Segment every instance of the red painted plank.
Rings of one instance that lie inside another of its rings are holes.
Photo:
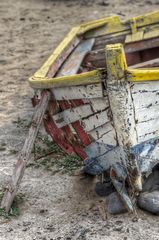
[[[46,130],[57,144],[68,154],[72,154],[75,153],[73,148],[70,144],[65,137],[65,133],[60,129],[57,127],[51,116],[47,115],[47,116],[48,117],[44,118],[44,123]]]
[[[80,122],[81,121],[77,121],[73,123],[72,122],[72,127],[74,128],[76,132],[83,144],[87,146],[87,144],[88,146],[91,142],[88,135],[83,128]],[[60,105],[63,110],[73,107],[75,107],[79,106],[84,105],[84,102],[80,99],[76,100],[70,100],[69,102],[65,100],[61,101],[58,101]]]

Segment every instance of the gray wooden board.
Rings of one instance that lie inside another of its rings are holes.
[[[82,41],[70,55],[66,60],[59,71],[57,75],[58,76],[65,76],[72,75],[77,73],[82,62],[84,58],[87,53],[87,52],[91,50],[94,43],[94,38]]]

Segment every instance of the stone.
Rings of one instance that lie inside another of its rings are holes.
[[[108,198],[108,207],[107,209],[109,213],[114,215],[117,214],[126,213],[128,211],[124,205],[124,204],[121,199],[117,192],[114,192],[110,194]]]
[[[155,169],[148,177],[143,184],[143,187],[142,192],[146,192],[159,191],[159,171]]]
[[[137,203],[140,208],[149,212],[156,215],[159,215],[159,191],[154,191],[152,192],[144,192],[140,193],[139,197],[138,198]]]
[[[107,182],[101,183],[103,182],[97,182],[95,187],[95,191],[97,194],[98,195],[102,197],[110,195],[111,193],[115,191],[115,189],[112,183],[111,182]]]

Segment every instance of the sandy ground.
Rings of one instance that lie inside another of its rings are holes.
[[[159,1],[143,1],[137,0],[131,1],[117,0],[113,1],[107,0],[105,6],[100,5],[101,1],[77,1],[21,0],[0,0],[0,104],[0,185],[4,185],[12,171],[12,167],[17,155],[12,152],[21,148],[26,135],[26,131],[24,125],[30,121],[33,111],[30,100],[32,92],[27,82],[27,78],[35,72],[41,65],[58,43],[62,40],[65,35],[73,26],[85,21],[99,18],[113,14],[118,14],[122,18],[134,16],[147,12],[159,9]],[[36,239],[40,240],[81,239],[103,239],[122,240],[131,239],[135,240],[144,239],[159,239],[159,228],[158,217],[152,216],[141,211],[138,212],[139,218],[138,222],[134,221],[134,216],[127,214],[114,217],[109,215],[105,221],[101,213],[105,206],[105,200],[97,197],[92,190],[92,183],[81,180],[76,177],[58,173],[54,175],[41,168],[27,168],[21,187],[20,192],[25,194],[25,200],[21,207],[21,215],[8,221],[0,218],[0,240],[18,240],[22,239],[31,240]],[[19,122],[18,118],[22,119],[24,124],[18,127]]]

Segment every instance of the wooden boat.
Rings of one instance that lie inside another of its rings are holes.
[[[106,171],[110,171],[110,176],[116,189],[129,210],[133,211],[133,207],[129,194],[120,182],[128,181],[134,191],[141,191],[142,187],[142,175],[150,171],[154,165],[158,163],[159,111],[159,21],[159,12],[156,12],[133,18],[122,22],[118,16],[114,16],[86,23],[72,29],[72,30],[44,64],[29,80],[30,85],[35,91],[35,95],[33,99],[33,105],[37,105],[37,108],[34,119],[23,149],[19,157],[10,185],[10,189],[6,191],[2,203],[2,207],[8,211],[15,195],[24,171],[25,163],[29,157],[37,133],[42,120],[44,121],[46,130],[57,144],[68,154],[77,153],[85,162],[84,171],[90,174],[97,175],[101,174]]]

